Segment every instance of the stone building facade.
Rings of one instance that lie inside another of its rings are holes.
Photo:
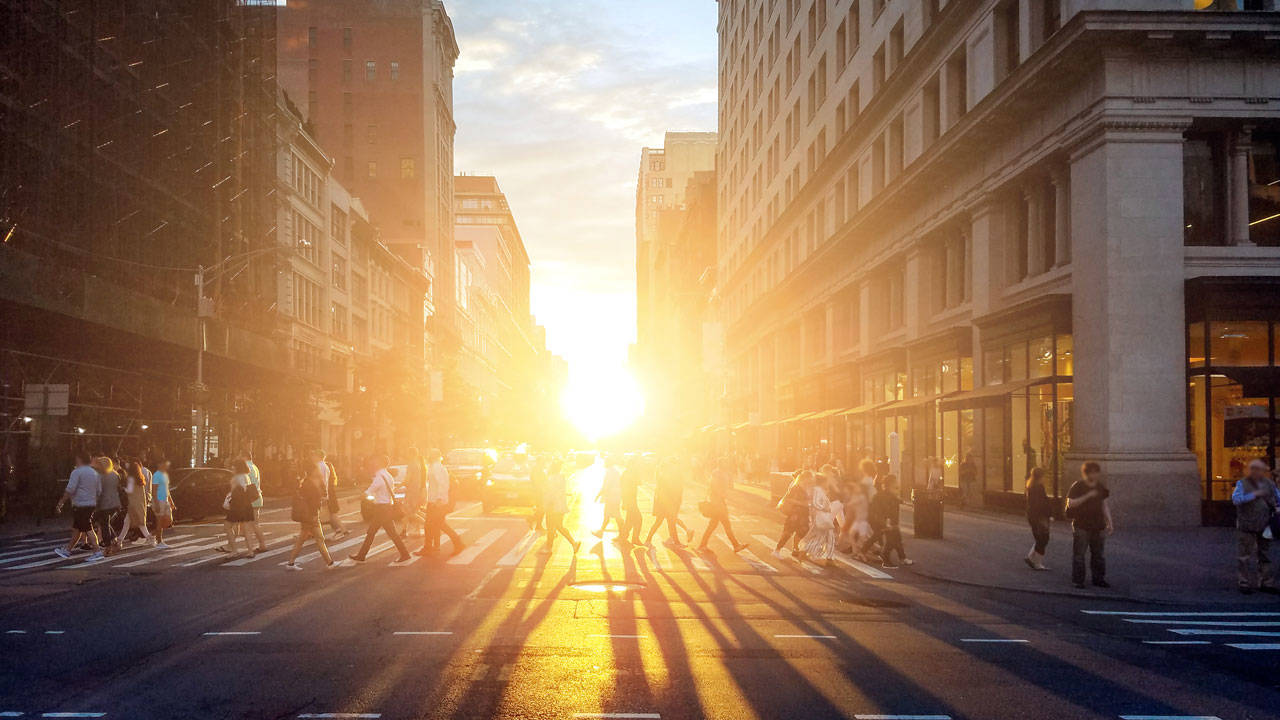
[[[1280,117],[1280,18],[1268,12],[1197,10],[1193,0],[923,0],[724,0],[720,3],[719,310],[725,329],[730,388],[717,443],[759,450],[786,465],[808,451],[828,452],[851,463],[867,453],[886,460],[908,483],[922,481],[930,458],[941,458],[946,485],[957,492],[960,463],[972,457],[986,503],[1018,505],[1028,469],[1048,468],[1053,492],[1063,495],[1084,459],[1099,460],[1109,477],[1120,523],[1182,525],[1212,520],[1244,458],[1275,456],[1280,257],[1277,143]]]

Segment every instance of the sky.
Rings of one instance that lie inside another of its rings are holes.
[[[569,361],[571,378],[623,370],[635,331],[634,202],[641,147],[661,147],[664,132],[716,130],[716,1],[702,0],[445,0],[461,48],[454,81],[456,172],[495,175],[510,203],[532,262],[532,308],[538,322],[546,327],[549,348]]]

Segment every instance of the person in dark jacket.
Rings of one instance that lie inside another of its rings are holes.
[[[1026,480],[1026,515],[1033,535],[1034,545],[1025,558],[1026,564],[1033,570],[1044,571],[1048,569],[1043,563],[1047,546],[1050,539],[1050,530],[1053,512],[1051,503],[1044,484],[1045,470],[1039,467],[1033,467]]]
[[[326,499],[326,480],[322,462],[315,462],[301,480],[293,499],[292,519],[299,523],[299,532],[286,565],[286,570],[300,570],[304,569],[295,562],[306,540],[313,539],[327,567],[334,567],[335,564],[328,550],[319,518],[319,512]]]
[[[815,481],[812,471],[804,470],[794,479],[777,506],[784,516],[784,522],[781,535],[773,553],[774,557],[781,559],[783,550],[789,540],[793,544],[792,556],[799,559],[799,542],[809,531],[809,513],[810,495]]]
[[[1264,532],[1275,520],[1280,510],[1280,490],[1269,476],[1270,468],[1261,460],[1254,460],[1249,464],[1247,476],[1238,481],[1232,494],[1232,502],[1236,509],[1238,586],[1241,593],[1250,595],[1256,588],[1266,593],[1280,594],[1275,583],[1274,569],[1269,556],[1271,540],[1265,537]]]
[[[1078,589],[1084,588],[1085,578],[1085,557],[1088,552],[1092,585],[1108,589],[1110,585],[1106,579],[1105,539],[1114,530],[1108,500],[1110,491],[1102,480],[1101,465],[1090,460],[1081,466],[1081,479],[1073,483],[1067,494],[1067,514],[1073,523],[1072,572],[1072,583]]]
[[[886,568],[895,568],[899,565],[892,563],[892,554],[896,549],[902,565],[911,565],[915,563],[905,555],[900,526],[900,510],[901,500],[898,494],[898,480],[893,474],[884,475],[881,488],[871,501],[869,512],[870,522],[874,533],[862,546],[862,553],[869,552],[879,540],[884,540],[881,555],[882,566]]]

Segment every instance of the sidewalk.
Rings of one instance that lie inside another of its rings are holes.
[[[921,576],[949,582],[1050,595],[1163,603],[1236,603],[1252,605],[1280,605],[1276,597],[1263,594],[1244,596],[1236,591],[1234,529],[1217,527],[1125,529],[1121,519],[1116,534],[1107,539],[1108,580],[1113,588],[1076,590],[1070,583],[1072,533],[1069,522],[1054,522],[1046,559],[1047,572],[1031,571],[1022,560],[1033,543],[1026,521],[1021,516],[988,511],[959,510],[949,506],[945,509],[944,540],[915,540],[912,506],[903,504],[904,541],[908,553],[917,563],[908,569]],[[735,485],[736,500],[759,511],[771,510],[770,493],[766,489],[741,484]]]

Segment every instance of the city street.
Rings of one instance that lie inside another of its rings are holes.
[[[1280,604],[1149,604],[994,590],[927,579],[907,568],[883,570],[854,562],[828,570],[770,556],[778,526],[771,514],[734,506],[735,533],[751,547],[737,556],[718,535],[710,557],[662,546],[625,553],[588,532],[599,520],[600,506],[590,502],[593,478],[584,478],[568,524],[584,545],[576,558],[563,540],[548,557],[517,507],[482,516],[478,504],[462,503],[450,518],[468,546],[461,554],[389,567],[395,551],[380,543],[364,565],[325,571],[316,556],[305,557],[307,572],[287,573],[282,566],[296,526],[278,500],[262,516],[271,551],[248,560],[214,554],[220,524],[179,525],[166,552],[137,546],[92,567],[53,556],[54,534],[0,546],[1,717],[214,718],[1094,718],[1217,717],[1226,720],[1279,717]],[[687,489],[684,520],[701,531],[694,507],[703,490]],[[330,544],[342,558],[363,535]],[[354,497],[346,520],[359,522]]]

